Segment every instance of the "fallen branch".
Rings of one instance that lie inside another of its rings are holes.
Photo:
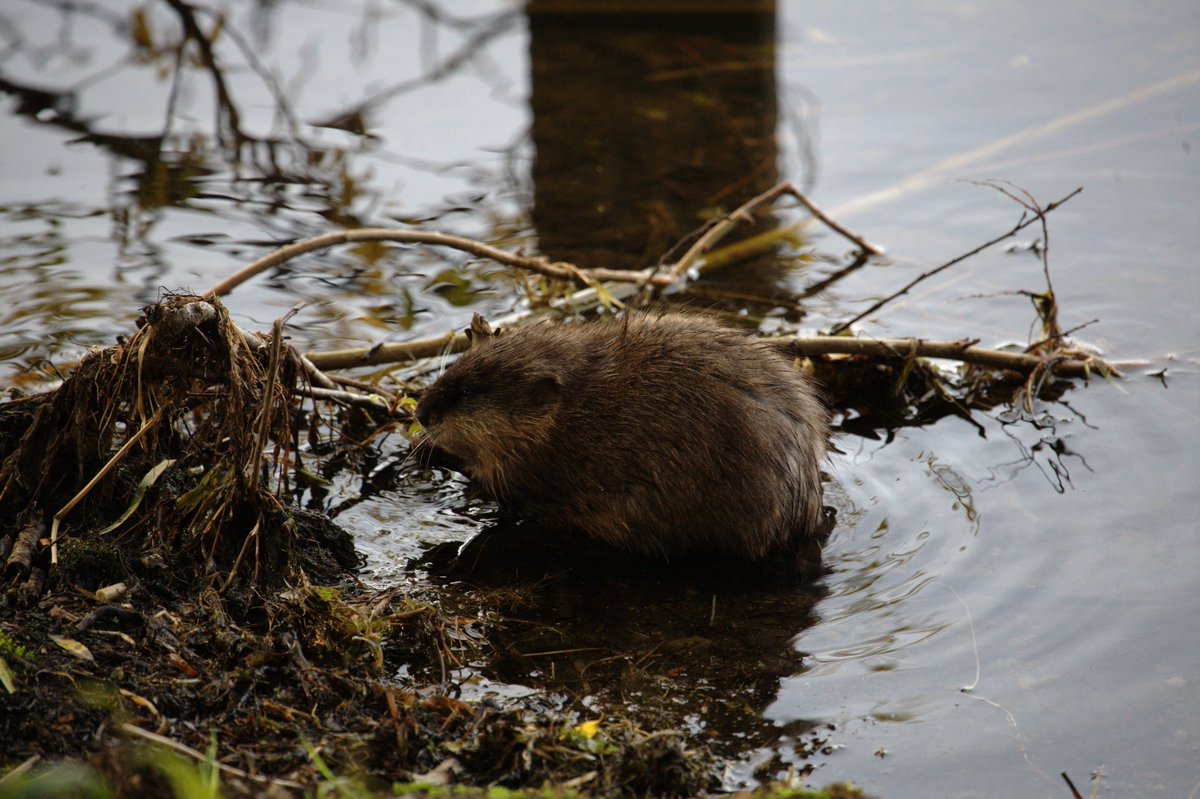
[[[5,578],[16,577],[23,578],[27,576],[31,570],[38,544],[46,525],[31,512],[29,522],[17,534],[14,544],[5,564],[3,574]]]
[[[840,336],[817,336],[813,337],[778,337],[765,340],[796,353],[805,355],[828,354],[861,355],[879,357],[923,357],[947,359],[986,367],[1003,369],[1029,374],[1040,368],[1051,368],[1055,374],[1065,377],[1088,377],[1095,373],[1104,376],[1119,376],[1119,372],[1111,365],[1086,353],[1061,350],[1047,357],[977,347],[978,340],[932,341],[916,338],[888,339],[869,339]]]
[[[977,347],[978,340],[934,341],[916,338],[886,339],[868,339],[843,336],[764,337],[766,342],[806,355],[827,354],[860,355],[879,357],[929,357],[953,360],[1028,374],[1047,363],[1048,359],[1041,356]],[[333,369],[393,362],[403,362],[465,351],[469,341],[465,334],[456,333],[368,349],[346,350],[310,354],[306,356],[321,368]],[[1119,371],[1111,365],[1090,355],[1073,351],[1059,351],[1053,361],[1053,373],[1066,377],[1087,377],[1094,373],[1119,376]]]
[[[376,345],[371,347],[307,353],[303,356],[319,370],[331,370],[383,364],[403,363],[462,352],[468,347],[469,340],[465,333],[452,331],[442,335],[405,342]]]
[[[792,337],[767,339],[798,354],[837,354],[879,357],[925,357],[946,359],[986,367],[1023,373],[1031,384],[1053,375],[1064,377],[1117,376],[1116,368],[1089,354],[1053,347],[1044,353],[1003,351],[977,347],[978,340],[931,341],[915,338],[882,340],[860,339],[834,335],[804,338]],[[481,243],[437,233],[367,229],[324,236],[284,248],[234,275],[243,279],[301,252],[345,240],[384,239],[445,244],[521,268],[552,266],[556,276],[589,285],[569,299],[598,296],[597,277],[612,277],[613,271],[581,270],[572,265],[516,256]],[[674,264],[667,275],[653,275],[647,271],[624,273],[641,285],[673,285],[686,277],[699,258],[757,209],[785,194],[795,197],[819,219],[861,247],[858,259],[842,273],[858,268],[879,249],[834,222],[790,183],[782,183],[748,201],[705,231]],[[440,336],[367,348],[311,353],[303,356],[306,369],[319,376],[322,370],[406,362],[462,352],[469,344],[466,334],[453,331]],[[1081,192],[1079,188],[1043,208],[1026,196],[1020,220],[1007,232],[926,272],[855,317],[834,327],[835,334],[903,295],[923,281],[1012,236],[1037,221],[1045,228],[1045,215]],[[353,392],[314,391],[308,396],[352,403]],[[522,323],[535,312],[526,310],[497,323],[504,326]],[[211,290],[213,294],[226,289],[227,281]],[[356,402],[376,404],[374,398],[362,398]],[[1046,343],[1057,344],[1063,335],[1057,331],[1053,341]],[[570,300],[560,298],[560,307]]]
[[[553,262],[544,256],[530,257],[517,255],[475,240],[434,231],[399,230],[387,228],[361,228],[333,232],[284,246],[253,262],[210,288],[203,296],[208,297],[225,296],[242,283],[270,268],[307,253],[346,243],[376,241],[387,241],[404,244],[427,244],[445,246],[495,261],[502,264],[526,270],[564,281],[587,285],[591,282],[627,282],[665,286],[674,282],[667,275],[653,275],[647,270],[635,271],[600,268],[582,269],[564,262]]]
[[[882,250],[833,220],[801,191],[789,182],[784,182],[753,198],[707,229],[665,275],[650,269],[637,270],[583,269],[569,263],[552,261],[543,256],[531,257],[517,255],[475,240],[438,232],[369,228],[338,231],[284,246],[249,264],[212,287],[202,296],[209,298],[225,296],[238,286],[266,270],[307,253],[345,243],[375,241],[446,246],[507,265],[584,286],[581,290],[551,303],[551,307],[565,308],[594,302],[609,291],[601,287],[602,282],[667,288],[682,282],[694,265],[742,221],[752,218],[752,211],[786,194],[794,197],[816,218],[857,245],[861,253],[856,265],[861,265],[867,255],[880,254]],[[332,390],[332,383],[322,370],[405,362],[462,352],[469,342],[464,333],[452,332],[444,335],[413,341],[334,351],[308,353],[301,356],[302,365],[316,384]],[[513,315],[507,324],[516,324],[532,315],[532,311]],[[762,240],[772,246],[783,234],[776,233]]]
[[[262,272],[304,254],[345,243],[386,241],[404,244],[425,244],[449,247],[503,264],[567,282],[593,287],[601,283],[628,283],[666,288],[680,282],[699,258],[710,250],[742,221],[752,220],[752,211],[786,194],[794,197],[816,218],[854,243],[864,252],[875,255],[883,253],[881,249],[869,243],[832,219],[790,182],[784,182],[755,197],[709,227],[671,268],[667,274],[658,273],[655,269],[621,270],[602,268],[585,269],[566,262],[552,261],[544,256],[521,256],[476,240],[434,231],[401,230],[386,228],[365,228],[337,231],[283,246],[244,267],[212,287],[202,297],[220,297],[229,294],[233,289]]]

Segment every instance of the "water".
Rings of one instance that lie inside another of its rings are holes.
[[[1116,361],[1146,359],[1119,383],[1096,381],[1038,409],[1038,427],[998,409],[871,438],[841,435],[830,494],[841,519],[827,550],[833,572],[810,620],[804,603],[769,610],[796,654],[748,713],[707,720],[700,707],[717,700],[699,686],[687,723],[720,729],[730,752],[729,787],[811,762],[817,784],[846,778],[884,796],[1065,796],[1064,771],[1081,787],[1102,768],[1104,796],[1195,796],[1200,785],[1200,418],[1200,274],[1194,269],[1200,229],[1200,10],[1194,3],[782,4],[773,25],[728,26],[720,39],[692,24],[663,33],[529,20],[502,4],[456,3],[439,16],[402,3],[232,5],[216,51],[245,141],[232,147],[212,76],[192,54],[176,80],[177,19],[167,5],[110,2],[79,7],[18,0],[0,10],[1,139],[0,174],[0,371],[6,382],[111,342],[162,289],[203,289],[281,242],[353,224],[416,224],[598,265],[632,265],[658,254],[706,208],[738,201],[782,177],[803,185],[839,219],[890,251],[890,266],[871,266],[806,302],[805,332],[846,318],[930,267],[1011,227],[1021,209],[998,192],[966,181],[1007,180],[1047,203],[1082,185],[1083,193],[1049,216],[1051,273],[1066,327],[1089,323],[1075,338]],[[498,315],[521,305],[521,291],[489,265],[429,250],[344,248],[305,257],[238,289],[228,300],[239,324],[261,329],[301,299],[311,302],[291,330],[301,348],[325,349],[433,334],[464,324],[474,309]],[[924,284],[858,326],[865,335],[978,336],[986,346],[1036,337],[1028,299],[1012,292],[1044,288],[1038,257],[996,248]],[[397,581],[420,545],[468,538],[488,509],[463,500],[462,483],[416,473],[362,500],[342,485],[340,521],[357,533],[376,581]],[[849,247],[819,230],[809,248],[817,260],[760,264],[711,280],[710,288],[777,297],[804,289]],[[794,752],[804,730],[821,729],[828,746],[802,761]],[[797,318],[781,304],[767,314],[766,328]],[[537,679],[517,669],[502,679]]]

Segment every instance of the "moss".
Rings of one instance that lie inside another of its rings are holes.
[[[59,543],[59,565],[61,569],[61,579],[92,591],[119,581],[125,578],[126,572],[120,550],[115,544],[105,539],[96,537],[86,538],[69,537]]]

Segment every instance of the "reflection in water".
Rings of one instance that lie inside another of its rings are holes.
[[[530,24],[532,135],[535,148],[533,218],[542,251],[583,266],[640,268],[653,263],[704,220],[695,215],[715,206],[733,207],[777,182],[774,12],[734,14],[622,14],[539,13],[549,3],[533,3]]]
[[[803,667],[803,660],[790,641],[814,621],[812,609],[825,593],[820,584],[796,580],[788,563],[744,563],[724,557],[676,557],[668,563],[607,548],[591,541],[526,524],[493,526],[464,545],[453,543],[432,550],[425,563],[433,572],[512,602],[488,637],[490,656],[476,667],[492,681],[541,688],[563,699],[564,708],[587,714],[637,712],[660,729],[703,729],[715,750],[733,757],[749,747],[769,746],[780,733],[761,717],[762,711],[775,697],[780,681]]]
[[[979,519],[970,483],[949,464],[941,461],[936,455],[929,454],[924,460],[930,475],[939,487],[943,489],[954,497],[953,510],[962,510],[964,516],[970,527],[972,534],[977,534],[979,530]]]
[[[1088,471],[1093,471],[1082,454],[1073,450],[1067,441],[1073,435],[1069,432],[1061,436],[1056,432],[1060,426],[1070,429],[1076,421],[1086,427],[1093,427],[1069,403],[1060,399],[1056,405],[1070,412],[1070,416],[1056,416],[1057,408],[1049,408],[1036,419],[1022,408],[1005,409],[996,415],[1002,424],[1001,428],[1020,453],[1016,461],[999,464],[991,469],[994,480],[1011,480],[1016,472],[1034,465],[1057,493],[1064,493],[1072,484],[1069,459],[1078,462]]]
[[[507,203],[525,180],[518,165],[499,172],[482,163],[439,162],[408,151],[379,154],[378,128],[365,128],[411,95],[489,63],[488,47],[513,33],[522,16],[507,8],[465,18],[418,4],[389,20],[391,31],[423,44],[408,49],[393,35],[383,53],[374,41],[380,11],[371,4],[335,11],[268,6],[232,10],[206,3],[146,2],[115,11],[92,4],[48,4],[19,0],[6,6],[0,21],[0,89],[10,113],[4,138],[20,135],[27,160],[8,190],[21,192],[0,202],[0,225],[10,237],[41,244],[34,253],[7,246],[5,278],[25,271],[45,280],[44,254],[63,224],[75,232],[62,243],[61,256],[79,266],[80,283],[126,313],[113,319],[88,307],[29,308],[54,333],[39,337],[12,318],[0,317],[0,351],[17,355],[35,346],[55,356],[59,340],[87,345],[107,343],[162,289],[202,289],[278,244],[344,227],[386,223],[390,216],[418,226],[432,221],[452,229],[455,216],[496,235],[520,237],[524,218]],[[480,299],[479,286],[456,293],[441,289],[448,259],[374,245],[294,261],[239,295],[252,296],[268,280],[284,310],[301,294],[314,302],[305,316],[321,315],[319,339],[326,343],[381,335],[378,328],[409,329],[445,296],[449,305]],[[475,187],[474,195],[410,198],[403,212],[391,207],[400,178],[390,171]],[[409,76],[398,79],[389,48],[432,54],[449,42],[454,52],[400,69]],[[478,280],[479,266],[451,259],[458,282]],[[311,34],[325,36],[323,48],[293,46]],[[503,71],[486,70],[498,92]],[[379,298],[372,309],[356,306],[367,295]],[[371,72],[392,77],[382,87]],[[358,44],[345,61],[346,41]],[[22,306],[36,304],[36,298],[18,297]],[[377,327],[364,333],[360,318]],[[363,125],[340,124],[352,116]],[[75,288],[58,275],[56,285]]]
[[[832,573],[826,581],[829,595],[821,607],[821,625],[816,634],[799,634],[797,644],[812,656],[804,675],[809,678],[836,672],[846,661],[868,670],[892,669],[897,654],[948,629],[945,619],[914,614],[912,602],[938,578],[924,565],[953,547],[950,531],[960,526],[952,518],[960,515],[974,535],[975,520],[969,504],[961,501],[965,479],[934,456],[921,454],[940,493],[950,496],[950,517],[939,523],[936,537],[930,528],[912,524],[904,510],[905,500],[889,488],[885,455],[895,448],[885,444],[874,453],[873,460],[878,472],[850,484],[834,483],[826,487],[826,501],[836,507],[840,523],[826,555]]]

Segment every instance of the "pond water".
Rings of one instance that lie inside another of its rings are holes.
[[[797,306],[786,300],[841,265],[848,244],[823,230],[768,260],[703,280],[699,300],[735,312],[744,294],[773,299],[743,306],[765,328],[812,332],[849,317],[932,266],[1010,229],[1021,208],[978,180],[1007,180],[1048,204],[1082,185],[1084,192],[1049,216],[1051,274],[1065,327],[1085,325],[1074,338],[1115,361],[1139,361],[1120,382],[1081,384],[1028,419],[1008,408],[837,440],[828,498],[840,515],[826,553],[832,571],[816,604],[747,592],[699,602],[771,622],[777,641],[713,637],[719,660],[753,662],[774,646],[792,654],[763,668],[742,712],[706,717],[713,691],[701,664],[681,719],[719,734],[728,788],[811,764],[815,784],[848,779],[883,797],[1068,796],[1062,771],[1082,787],[1102,770],[1102,796],[1195,797],[1200,793],[1200,320],[1200,6],[1192,2],[782,3],[773,18],[747,21],[534,16],[494,3],[345,2],[197,3],[191,22],[218,35],[210,52],[178,48],[181,13],[169,3],[11,1],[0,10],[0,298],[0,376],[25,383],[128,331],[140,308],[170,289],[203,289],[280,243],[352,225],[419,225],[591,265],[644,265],[718,207],[728,208],[782,178],[800,185],[837,218],[891,254]],[[301,299],[310,303],[291,326],[293,342],[313,350],[402,340],[464,325],[474,310],[501,315],[523,304],[522,287],[499,268],[444,251],[358,246],[307,256],[238,289],[227,301],[240,325],[261,330]],[[1045,287],[1037,255],[994,248],[929,281],[856,326],[859,333],[1026,343],[1038,335],[1026,296]],[[418,579],[404,565],[426,545],[470,538],[489,508],[463,500],[463,481],[418,470],[365,497],[342,485],[340,522],[356,533],[378,583]],[[598,592],[562,626],[575,644],[599,605],[613,628],[650,638],[666,632],[633,624],[637,610]],[[500,667],[474,690],[558,702],[546,674]],[[687,628],[670,596],[646,599],[666,628]],[[603,700],[591,696],[581,706],[603,713]]]

